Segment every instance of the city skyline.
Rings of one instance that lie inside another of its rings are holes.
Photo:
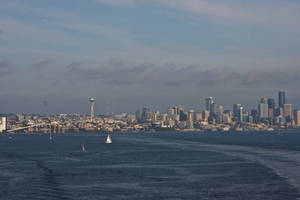
[[[94,113],[94,107],[96,99],[93,97],[88,98],[90,105],[90,113],[86,115],[61,113],[53,115],[46,115],[26,114],[22,113],[1,115],[0,128],[0,133],[11,133],[15,132],[32,133],[37,133],[41,132],[48,133],[52,133],[83,132],[83,131],[92,132],[128,132],[132,131],[137,132],[141,132],[148,131],[153,132],[166,130],[171,131],[231,131],[277,131],[281,129],[286,129],[295,130],[300,128],[300,110],[293,107],[286,98],[287,96],[285,91],[278,91],[278,106],[274,98],[270,98],[262,97],[257,105],[257,108],[245,109],[242,104],[233,104],[232,109],[225,110],[223,104],[218,104],[214,97],[208,97],[204,99],[205,105],[203,109],[199,111],[195,109],[186,110],[183,106],[169,106],[166,111],[158,110],[154,110],[146,106],[141,109],[137,109],[134,115],[126,113],[119,114],[109,113],[105,113],[98,115]]]
[[[297,87],[300,83],[299,34],[300,30],[298,24],[300,3],[292,0],[261,1],[255,0],[242,2],[225,0],[221,3],[214,0],[193,0],[189,1],[127,0],[47,0],[43,1],[35,0],[12,0],[1,2],[0,13],[0,111],[4,113],[15,113],[19,112],[30,113],[86,113],[88,106],[86,98],[93,95],[99,103],[95,107],[95,113],[116,112],[134,112],[135,108],[146,105],[161,110],[166,107],[174,105],[181,105],[187,108],[203,107],[203,99],[209,96],[213,96],[228,109],[232,103],[240,103],[250,108],[255,106],[258,98],[263,97],[270,98],[279,90],[285,90],[289,96],[289,102],[297,107],[300,97]]]
[[[116,105],[113,104],[113,102],[107,103],[103,106],[103,102],[97,102],[94,97],[89,97],[87,102],[85,97],[85,106],[80,109],[85,111],[81,112],[72,111],[70,112],[64,112],[61,110],[57,112],[52,112],[54,111],[47,112],[45,108],[43,112],[34,112],[29,109],[29,112],[25,112],[21,110],[6,112],[1,112],[0,114],[16,114],[20,113],[27,114],[78,114],[90,114],[92,119],[94,115],[120,114],[122,113],[135,114],[136,109],[140,109],[145,107],[150,108],[154,111],[157,110],[163,111],[167,111],[171,107],[179,106],[183,107],[188,110],[192,109],[197,112],[201,112],[205,110],[210,110],[212,105],[220,105],[226,110],[232,110],[234,113],[234,105],[241,105],[243,110],[247,110],[249,111],[256,108],[263,99],[265,99],[267,105],[274,107],[273,109],[278,108],[283,108],[283,105],[288,104],[292,104],[294,110],[298,110],[300,108],[300,104],[294,104],[290,102],[289,98],[286,98],[287,92],[282,90],[277,93],[277,97],[273,96],[269,96],[257,97],[256,101],[249,104],[245,104],[237,100],[235,101],[240,103],[231,102],[231,104],[225,104],[217,100],[217,98],[209,96],[201,100],[200,101],[199,105],[194,106],[190,105],[185,107],[184,104],[168,104],[164,107],[159,107],[153,104],[142,104],[133,106],[133,110],[115,110]],[[42,106],[47,107],[48,105],[48,101],[42,101]],[[101,109],[97,109],[98,105]],[[95,107],[95,102],[97,103]],[[88,101],[91,103],[87,103]]]
[[[95,105],[96,99],[93,97],[89,97],[88,100],[90,102],[89,107],[89,111],[82,113],[75,112],[69,113],[57,112],[59,113],[36,113],[30,112],[4,113],[0,113],[5,116],[5,114],[38,114],[44,115],[68,114],[78,114],[90,116],[90,121],[92,122],[95,115],[103,115],[122,114],[135,114],[146,108],[154,112],[158,111],[159,112],[164,111],[168,112],[170,108],[180,107],[180,108],[188,110],[192,110],[199,113],[206,111],[216,113],[220,106],[221,108],[221,114],[225,111],[232,111],[233,116],[237,117],[241,122],[243,118],[239,113],[242,112],[256,110],[261,114],[260,118],[272,118],[272,116],[280,115],[284,115],[285,106],[291,106],[291,112],[299,110],[299,105],[291,104],[287,98],[286,91],[280,90],[277,94],[277,102],[274,97],[260,97],[260,102],[252,103],[258,107],[251,107],[247,105],[239,103],[232,103],[231,106],[223,106],[222,102],[218,102],[215,98],[210,96],[203,99],[203,105],[194,107],[186,107],[179,104],[170,105],[162,109],[156,107],[152,107],[148,105],[144,105],[139,107],[135,107],[135,111],[131,110],[130,112],[123,111],[119,112],[113,112],[113,104],[107,104],[106,111],[101,113],[95,112]],[[283,109],[281,111],[277,109]]]

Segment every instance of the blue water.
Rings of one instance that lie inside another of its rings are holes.
[[[66,199],[89,199],[194,199],[276,199],[281,200],[298,199],[300,195],[300,133],[285,133],[280,135],[268,133],[168,133],[133,134],[111,134],[113,144],[105,144],[106,134],[81,134],[53,135],[53,140],[49,142],[49,135],[14,135],[10,140],[8,136],[0,136],[0,199],[10,200],[29,199]],[[87,148],[87,152],[80,151],[83,143]]]

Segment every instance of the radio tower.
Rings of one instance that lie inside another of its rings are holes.
[[[94,104],[95,100],[92,96],[89,100],[91,102],[90,115],[90,120],[92,123],[94,116]]]

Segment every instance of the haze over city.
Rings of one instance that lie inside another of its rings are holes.
[[[95,113],[114,112],[132,112],[146,105],[154,109],[166,110],[167,106],[181,105],[187,108],[204,109],[204,98],[212,96],[226,108],[232,108],[232,104],[241,103],[246,109],[255,108],[263,96],[277,98],[277,91],[284,90],[288,95],[287,101],[297,108],[299,104],[300,46],[300,2],[292,0],[256,0],[248,1],[226,0],[222,1],[210,0],[192,0],[188,1],[172,0],[50,0],[8,0],[0,0],[0,109],[2,113],[88,113],[89,109],[88,97],[96,97]]]

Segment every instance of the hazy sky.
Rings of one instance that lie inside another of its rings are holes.
[[[26,112],[35,113],[87,113],[89,109],[88,97],[92,96],[96,98],[95,108],[97,114],[109,111],[120,112],[133,112],[138,108],[147,105],[154,109],[166,110],[168,106],[180,105],[198,110],[203,110],[205,96],[213,96],[218,103],[230,109],[233,103],[241,103],[247,108],[255,108],[261,97],[273,97],[277,99],[277,91],[282,90],[287,91],[287,101],[298,107],[300,103],[300,0],[143,0],[0,0],[0,113]]]

